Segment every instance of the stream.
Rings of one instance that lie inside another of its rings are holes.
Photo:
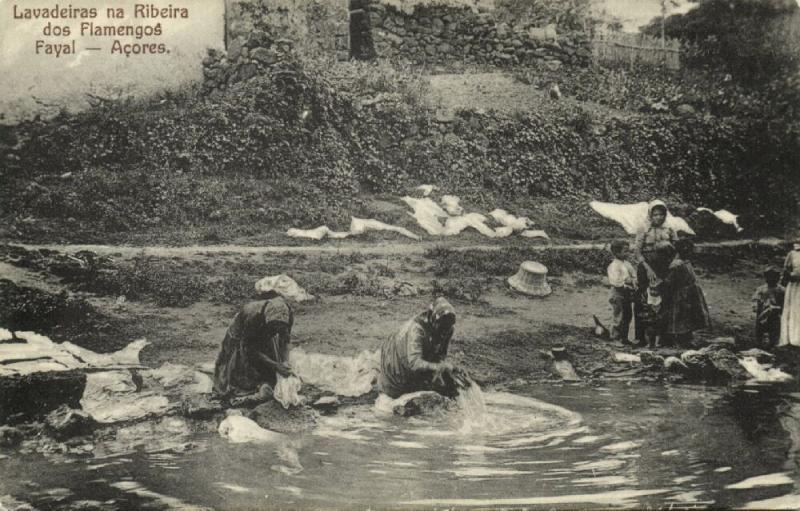
[[[724,388],[616,383],[599,386],[541,384],[515,389],[515,394],[500,392],[470,393],[459,409],[424,417],[404,418],[393,416],[382,403],[340,409],[335,415],[323,416],[312,432],[292,438],[288,445],[234,444],[219,436],[213,424],[201,429],[175,417],[127,426],[90,446],[73,445],[69,453],[42,454],[28,447],[0,450],[0,496],[9,495],[40,509],[114,509],[146,506],[153,509],[304,507],[327,508],[408,508],[514,506],[550,508],[671,507],[799,508],[800,394],[792,387],[771,385]]]

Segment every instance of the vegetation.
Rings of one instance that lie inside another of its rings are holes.
[[[800,21],[800,5],[794,0],[698,0],[697,7],[683,14],[670,16],[665,20],[664,27],[667,36],[681,39],[687,43],[688,63],[696,67],[720,69],[733,74],[737,79],[757,84],[765,80],[796,71],[800,62],[797,46],[800,42],[800,35],[795,28]],[[661,32],[661,21],[660,17],[644,28],[653,35]]]
[[[541,70],[519,73],[520,79],[541,85],[558,78],[564,92],[586,103],[566,101],[511,116],[491,112],[464,111],[443,122],[426,101],[426,84],[421,75],[383,63],[351,63],[333,66],[314,60],[289,59],[278,64],[270,74],[240,83],[211,99],[191,90],[148,100],[105,103],[78,115],[63,114],[51,121],[31,121],[3,131],[0,144],[6,166],[0,169],[0,216],[6,226],[0,234],[29,240],[118,241],[175,232],[175,242],[220,242],[298,227],[348,228],[350,215],[365,211],[367,194],[394,197],[423,182],[435,184],[476,207],[556,201],[572,204],[593,199],[630,202],[662,196],[674,203],[729,209],[756,219],[752,224],[780,230],[798,212],[796,166],[800,150],[800,124],[789,122],[796,106],[788,92],[775,97],[738,84],[635,70],[580,69],[553,75]],[[591,237],[574,224],[561,230],[573,237]],[[675,109],[686,103],[697,113],[677,117]],[[667,113],[653,113],[653,104],[667,104]],[[597,102],[626,111],[621,113],[597,108]]]

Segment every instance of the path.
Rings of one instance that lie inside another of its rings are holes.
[[[340,254],[361,253],[365,255],[385,256],[396,255],[418,255],[435,248],[445,248],[456,251],[482,250],[487,251],[497,251],[511,248],[506,244],[476,244],[462,245],[443,240],[441,241],[381,243],[351,243],[323,242],[312,245],[298,246],[254,246],[236,245],[180,246],[174,247],[153,245],[147,246],[81,244],[41,244],[9,243],[8,245],[21,247],[30,250],[44,249],[71,252],[86,250],[102,255],[120,254],[125,257],[141,255],[163,257],[173,257],[215,254],[224,255],[230,253],[245,254]],[[754,244],[772,247],[777,246],[783,242],[776,238],[763,238],[697,243],[698,247],[714,248],[721,247],[740,247]],[[525,249],[538,250],[587,250],[602,249],[607,246],[607,242],[582,242],[573,244],[536,244],[524,245]]]
[[[549,99],[547,92],[539,89],[533,85],[522,83],[509,74],[498,72],[488,73],[441,74],[428,76],[431,89],[429,98],[434,106],[450,113],[460,110],[470,110],[485,111],[494,110],[505,113],[530,110],[540,110],[555,107],[557,103]],[[630,117],[636,113],[615,109],[590,101],[578,101],[568,96],[563,96],[560,102],[573,104],[607,117]]]

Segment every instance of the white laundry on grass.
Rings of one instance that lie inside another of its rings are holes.
[[[416,188],[423,198],[405,196],[400,199],[413,210],[409,215],[413,217],[419,226],[432,236],[455,236],[469,228],[474,229],[483,235],[492,238],[504,238],[516,233],[528,238],[550,238],[544,231],[531,229],[532,221],[526,217],[518,217],[502,209],[495,209],[487,216],[476,212],[466,213],[460,203],[460,198],[453,195],[443,195],[440,200],[441,205],[428,196],[438,188],[432,185],[421,185]],[[389,224],[373,219],[361,219],[352,217],[349,231],[334,231],[325,225],[310,229],[291,228],[286,231],[288,237],[320,240],[324,238],[341,239],[362,234],[368,231],[385,231],[394,232],[415,240],[420,240],[418,235],[405,228]],[[494,227],[489,224],[490,219],[499,226]]]
[[[392,225],[372,219],[360,219],[355,217],[351,217],[351,222],[349,231],[334,231],[324,225],[313,229],[303,229],[291,228],[287,230],[287,236],[295,238],[304,238],[318,240],[325,238],[340,239],[363,234],[368,231],[385,231],[394,232],[415,240],[419,240],[419,236],[402,227]]]
[[[696,211],[702,211],[707,212],[712,214],[722,222],[729,225],[733,226],[736,230],[736,232],[741,232],[744,230],[738,223],[738,216],[724,209],[713,211],[711,209],[704,207],[700,207]]]
[[[460,198],[452,195],[445,195],[441,197],[441,201],[446,211],[449,215],[456,216],[461,216],[464,212],[463,208],[460,205]]]
[[[618,204],[595,201],[591,201],[589,204],[592,209],[603,217],[619,223],[629,235],[633,235],[648,228],[650,224],[648,213],[650,205],[648,202],[641,202],[633,204]],[[684,232],[691,235],[695,235],[694,231],[683,218],[675,216],[668,212],[664,225],[672,229],[677,232]]]
[[[488,225],[489,217],[479,213],[464,213],[457,197],[448,195],[441,197],[444,208],[428,197],[420,199],[407,196],[400,199],[413,210],[409,213],[428,234],[434,236],[451,236],[459,234],[468,228],[473,228],[483,235],[492,238],[500,238],[507,237],[517,232],[526,237],[548,237],[544,231],[538,230],[526,230],[532,222],[527,217],[517,217],[501,209],[495,209],[489,215],[494,222],[501,225],[495,228]]]

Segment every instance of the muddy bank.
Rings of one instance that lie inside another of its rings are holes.
[[[100,351],[103,342],[118,347],[138,337],[147,337],[151,343],[141,356],[147,365],[169,361],[196,364],[212,361],[236,307],[252,296],[254,282],[264,276],[286,273],[318,299],[296,305],[297,320],[293,333],[294,344],[309,351],[350,355],[365,349],[376,349],[387,334],[426,306],[434,292],[444,294],[453,301],[459,314],[453,355],[472,366],[485,382],[521,378],[542,379],[546,373],[540,352],[561,344],[578,357],[576,368],[581,375],[592,374],[590,360],[605,361],[616,348],[592,337],[592,314],[608,324],[611,316],[603,273],[610,256],[600,248],[540,251],[534,248],[497,251],[434,249],[420,254],[326,253],[271,254],[233,251],[176,253],[167,257],[147,256],[126,250],[117,253],[63,252],[2,246],[0,260],[10,271],[8,276],[25,287],[55,295],[64,291],[68,299],[81,299],[102,317],[95,322],[53,325],[47,333],[59,340],[100,337],[91,347]],[[711,308],[716,336],[733,336],[744,348],[751,335],[750,294],[760,283],[760,266],[781,259],[781,250],[771,246],[720,245],[700,252],[697,269]],[[509,289],[505,281],[527,257],[550,264],[550,281],[555,293],[546,299],[530,299]],[[396,283],[407,283],[411,292],[398,294]]]

